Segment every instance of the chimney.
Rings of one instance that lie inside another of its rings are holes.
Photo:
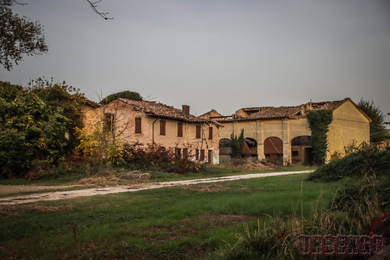
[[[182,111],[185,116],[189,116],[190,106],[186,105],[182,105]]]

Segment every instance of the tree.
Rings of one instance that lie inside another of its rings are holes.
[[[239,137],[233,133],[231,135],[231,151],[230,156],[233,158],[239,158],[243,155],[241,154],[243,146],[245,140],[244,135],[244,129],[242,129]]]
[[[379,108],[374,105],[373,101],[367,101],[362,99],[357,105],[371,120],[370,127],[370,142],[374,143],[378,143],[382,141],[383,141],[389,137],[386,128],[384,124],[385,118],[385,116]]]
[[[5,178],[15,176],[20,176],[27,172],[35,163],[42,162],[46,165],[57,165],[63,159],[65,155],[72,151],[76,145],[72,136],[72,128],[76,125],[80,125],[81,112],[78,106],[84,102],[84,98],[78,93],[71,93],[74,89],[64,84],[53,84],[44,80],[40,79],[34,82],[25,90],[20,86],[13,85],[8,82],[0,82],[0,177]]]
[[[90,5],[94,12],[98,14],[106,20],[109,20],[114,18],[110,18],[106,15],[110,14],[107,12],[102,12],[98,11],[98,9],[96,8],[98,8],[97,4],[101,2],[103,0],[99,0],[95,2],[90,2],[92,1],[88,0],[87,1]]]
[[[13,13],[10,7],[14,2],[10,0],[0,0],[0,64],[9,71],[13,68],[12,61],[18,66],[18,62],[22,60],[23,55],[32,56],[47,53],[48,48],[45,42],[44,31],[41,25],[37,22],[31,22],[25,17],[20,17],[16,14]]]
[[[140,96],[140,94],[136,92],[128,91],[121,91],[123,92],[118,92],[107,96],[106,98],[102,99],[99,103],[103,105],[105,105],[119,98],[122,98],[127,99],[140,101],[143,100],[142,96]]]

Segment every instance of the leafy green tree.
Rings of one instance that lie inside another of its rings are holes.
[[[244,142],[245,141],[244,136],[244,129],[242,129],[239,137],[233,133],[231,135],[231,151],[230,156],[233,158],[239,158],[242,156],[241,154]]]
[[[39,80],[39,84],[32,84],[26,91],[20,86],[13,85],[8,82],[0,82],[0,177],[4,178],[22,175],[31,168],[34,162],[43,161],[49,165],[55,165],[64,159],[65,155],[74,149],[76,143],[72,143],[71,134],[70,133],[74,125],[81,121],[81,113],[78,106],[84,102],[83,97],[78,93],[70,94],[68,85],[52,85],[48,82],[43,80]]]
[[[140,101],[143,99],[140,95],[139,93],[130,91],[121,91],[123,92],[119,92],[109,95],[101,101],[100,100],[100,104],[105,105],[119,98],[121,98],[133,100]]]
[[[362,99],[357,105],[368,117],[372,120],[370,124],[370,142],[374,143],[378,143],[387,139],[389,136],[385,126],[385,116],[379,108],[374,105],[373,101],[366,101]]]
[[[42,26],[37,22],[31,22],[25,17],[20,17],[16,14],[13,13],[10,7],[14,2],[10,0],[0,0],[0,64],[6,69],[10,71],[13,67],[12,61],[16,64],[23,59],[23,55],[31,56],[36,55],[40,55],[47,52],[48,48],[45,42],[44,32]]]

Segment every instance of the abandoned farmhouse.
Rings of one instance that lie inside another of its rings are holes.
[[[89,125],[104,120],[118,136],[121,141],[133,144],[138,144],[141,148],[145,148],[149,145],[156,144],[175,152],[177,158],[186,158],[211,164],[219,164],[219,132],[222,125],[213,120],[200,118],[190,114],[190,106],[183,105],[182,110],[156,102],[150,101],[137,101],[120,98],[109,103],[108,105],[104,106],[94,102],[88,101],[82,109],[85,116],[85,124]]]
[[[327,160],[329,160],[331,155],[336,152],[343,154],[344,148],[354,143],[359,144],[363,142],[369,142],[370,138],[370,118],[359,109],[349,97],[339,101],[315,102],[311,102],[297,106],[281,107],[258,107],[242,108],[238,110],[231,116],[223,116],[216,111],[212,110],[200,116],[202,118],[215,120],[224,126],[220,131],[220,161],[229,159],[230,146],[229,144],[232,132],[238,136],[243,128],[245,140],[242,155],[255,156],[260,160],[264,159],[286,165],[299,162],[310,163],[311,147],[310,143],[311,133],[306,115],[309,111],[314,110],[325,109],[333,111],[333,120],[329,127]]]
[[[85,116],[85,123],[90,124],[97,121],[101,118],[119,133],[118,137],[122,141],[132,144],[137,144],[144,148],[154,143],[175,152],[176,156],[180,158],[186,157],[198,161],[211,164],[216,164],[230,159],[230,140],[232,133],[238,136],[243,129],[245,140],[242,151],[243,156],[251,156],[277,163],[287,165],[300,162],[311,163],[311,132],[306,115],[309,111],[322,109],[333,110],[333,120],[329,127],[327,160],[334,153],[344,153],[344,148],[354,143],[358,144],[370,141],[370,118],[359,109],[349,97],[339,101],[311,102],[296,106],[282,107],[252,107],[239,109],[231,116],[223,116],[214,109],[198,117],[190,114],[190,107],[186,105],[179,109],[153,101],[137,101],[120,98],[104,106],[88,100],[82,109]]]

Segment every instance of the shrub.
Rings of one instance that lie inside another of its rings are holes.
[[[185,174],[189,172],[199,172],[203,171],[203,167],[202,163],[192,161],[186,158],[175,158],[175,155],[172,151],[168,150],[160,145],[155,144],[153,145],[148,145],[147,149],[142,149],[138,144],[131,146],[133,145],[125,144],[123,150],[123,157],[126,163],[131,166],[147,170],[154,170],[158,171],[174,173]]]

